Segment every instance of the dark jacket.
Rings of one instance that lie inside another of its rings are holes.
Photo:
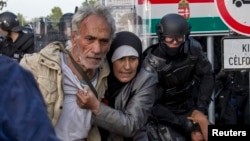
[[[34,52],[34,35],[32,33],[28,33],[26,34],[22,32],[21,32],[18,37],[16,41],[14,43],[14,53],[13,58],[17,60],[19,62],[23,56],[25,54],[29,54]]]
[[[13,46],[12,48],[13,44],[11,38],[5,38],[1,40],[0,45],[0,54],[7,55],[5,56],[12,57],[13,56],[12,49],[13,51]]]
[[[158,85],[160,89],[158,89],[161,96],[158,102],[153,111],[153,114],[157,119],[162,121],[166,124],[176,126],[179,128],[185,128],[184,124],[186,123],[186,117],[190,115],[194,109],[196,109],[206,114],[211,98],[214,87],[215,80],[214,79],[214,75],[211,64],[203,52],[200,44],[192,38],[190,37],[181,47],[179,54],[173,57],[170,57],[166,55],[163,57],[156,56],[159,54],[154,54],[154,50],[156,50],[159,48],[159,44],[154,45],[148,48],[143,54],[147,56],[144,61],[152,65],[156,69],[158,73],[159,83]]]
[[[11,42],[13,41],[9,38],[6,38],[3,42],[0,50],[0,54],[3,54],[8,56],[19,62],[23,56],[25,54],[29,53],[33,53],[34,51],[34,35],[31,33],[27,33],[19,32],[18,38],[17,38],[15,42]]]
[[[150,109],[153,105],[155,101],[155,97],[156,85],[158,81],[157,78],[157,73],[150,70],[146,70],[143,66],[141,70],[138,74],[136,78],[132,80],[132,82],[125,85],[120,91],[115,100],[115,109],[108,106],[102,103],[101,102],[100,108],[98,112],[95,117],[95,121],[97,125],[105,129],[108,129],[111,133],[109,137],[108,141],[122,141],[125,139],[122,137],[133,137],[133,141],[148,141],[146,132],[145,125],[147,121]]]
[[[33,78],[32,74],[20,67],[18,63],[5,56],[0,55],[0,75],[1,73],[0,82],[0,140],[3,141],[59,141],[55,134],[52,124],[48,116],[44,102],[38,87],[34,78]]]

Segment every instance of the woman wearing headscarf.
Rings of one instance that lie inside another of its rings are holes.
[[[127,31],[123,31],[117,33],[111,45],[111,47],[107,55],[107,59],[109,63],[111,72],[108,77],[108,89],[102,102],[98,101],[91,90],[86,86],[87,92],[79,91],[77,95],[78,97],[78,105],[83,108],[88,108],[92,110],[95,123],[101,128],[99,128],[102,135],[102,141],[147,141],[148,139],[146,132],[146,125],[149,113],[149,112],[155,101],[155,97],[156,85],[158,81],[156,72],[152,68],[143,65],[142,60],[142,48],[141,39],[133,33]]]

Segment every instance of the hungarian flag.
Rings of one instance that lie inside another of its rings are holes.
[[[182,15],[184,18],[188,19],[190,16],[190,11],[189,4],[187,0],[180,0],[178,6],[178,14]]]
[[[183,0],[138,0],[138,4],[142,4],[148,2],[152,4],[160,4],[173,3],[171,4],[176,3],[178,3]],[[185,0],[191,3],[203,3],[214,2],[214,0]]]
[[[210,2],[208,3],[214,2],[214,0],[138,0],[138,4],[143,4],[147,2],[154,5],[155,4],[178,4],[178,14],[182,15],[183,17],[187,19],[190,18],[190,8],[189,3],[206,3]]]

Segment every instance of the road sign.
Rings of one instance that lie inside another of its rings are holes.
[[[215,0],[215,3],[218,11],[224,23],[233,30],[238,33],[243,35],[250,36],[250,18],[249,14],[250,2],[249,0]]]
[[[140,15],[143,19],[143,21],[147,21],[148,25],[147,29],[149,34],[155,34],[155,27],[156,25],[163,16],[168,13],[178,13],[183,16],[186,17],[188,22],[191,26],[191,33],[194,34],[214,34],[223,33],[227,34],[229,29],[228,27],[222,20],[215,5],[214,0],[138,0],[138,5],[136,10],[139,16]]]
[[[223,63],[223,67],[225,70],[229,70],[246,69],[250,69],[250,38],[243,36],[245,37],[229,38],[231,37],[223,38],[222,40],[223,48],[222,52],[223,60],[222,58]]]

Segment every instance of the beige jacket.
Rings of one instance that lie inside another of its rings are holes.
[[[38,83],[39,87],[41,91],[46,104],[49,116],[54,126],[57,122],[60,115],[63,103],[64,95],[63,86],[63,75],[61,67],[61,61],[60,54],[61,50],[64,46],[59,42],[53,42],[48,45],[42,49],[39,53],[28,54],[24,55],[23,59],[20,61],[20,65],[27,69],[31,71]],[[96,88],[98,95],[99,100],[103,97],[105,92],[107,88],[107,77],[110,71],[106,60],[99,68],[99,76]],[[94,125],[89,134],[88,141],[100,141],[100,135],[97,128]]]

